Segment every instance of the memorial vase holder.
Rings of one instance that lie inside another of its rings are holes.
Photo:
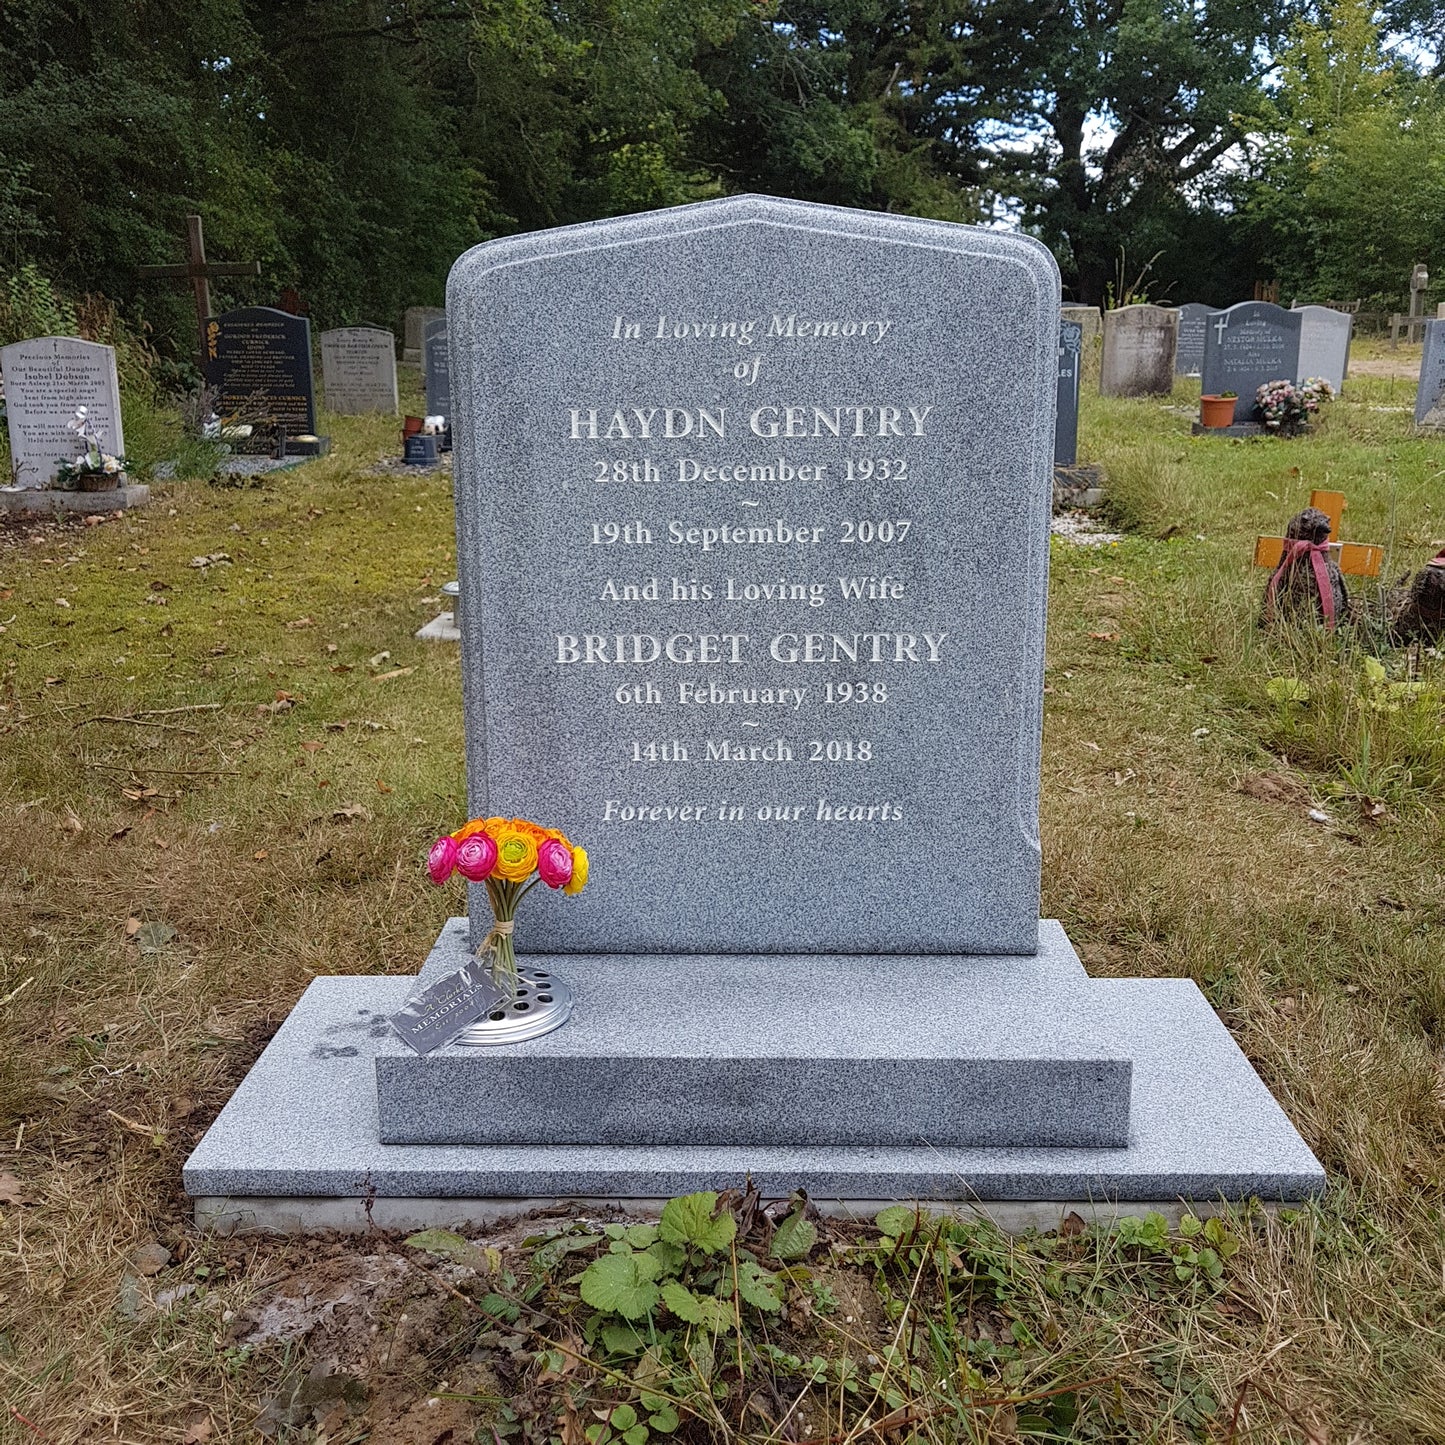
[[[743,195],[488,242],[457,261],[448,284],[445,347],[430,335],[430,379],[450,388],[469,811],[482,819],[523,806],[588,842],[592,878],[579,898],[529,894],[515,995],[453,1042],[418,1054],[388,1020],[422,989],[474,965],[494,921],[481,861],[464,916],[448,920],[418,977],[316,977],[184,1167],[198,1220],[226,1229],[453,1225],[559,1199],[643,1202],[751,1182],[765,1198],[995,1205],[1042,1201],[1031,1221],[1055,1229],[1063,1212],[1311,1198],[1324,1188],[1323,1170],[1192,979],[1089,977],[1058,921],[1040,919],[1039,793],[1049,533],[1061,341],[1058,267],[1045,247],[1022,234]],[[1172,387],[1178,318],[1140,307],[1111,323],[1115,371],[1148,363],[1147,391]]]

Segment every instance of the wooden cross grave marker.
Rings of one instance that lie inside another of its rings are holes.
[[[208,263],[205,254],[201,216],[190,214],[187,218],[188,226],[189,258],[187,264],[142,266],[137,269],[141,279],[173,279],[190,281],[193,286],[197,314],[198,336],[198,362],[204,376],[206,368],[206,325],[211,314],[210,279],[214,277],[257,276],[261,274],[260,262],[224,263]]]
[[[1341,572],[1346,575],[1365,577],[1379,576],[1383,564],[1384,548],[1376,544],[1338,543],[1338,535],[1346,501],[1343,492],[1316,490],[1311,492],[1309,505],[1325,513],[1331,521],[1330,544],[1339,547],[1338,561]],[[1253,561],[1255,566],[1273,568],[1279,567],[1286,539],[1276,536],[1262,536],[1257,539]]]

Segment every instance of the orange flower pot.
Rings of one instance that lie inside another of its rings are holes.
[[[1237,398],[1214,395],[1201,396],[1200,411],[1201,425],[1207,429],[1217,429],[1226,428],[1233,424]]]

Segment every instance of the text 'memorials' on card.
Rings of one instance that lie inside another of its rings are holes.
[[[1052,256],[1028,237],[759,197],[742,197],[487,243],[458,260],[448,287],[469,788],[473,815],[520,813],[553,821],[591,852],[593,884],[565,907],[531,908],[520,951],[563,953],[1034,952],[1039,908],[1038,776],[1060,281]]]

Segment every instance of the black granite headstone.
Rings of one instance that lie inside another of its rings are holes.
[[[1059,466],[1074,466],[1077,456],[1078,418],[1079,407],[1082,339],[1082,325],[1064,319],[1060,324],[1054,454],[1054,465]]]
[[[316,434],[315,403],[309,320],[273,308],[252,306],[209,318],[206,330],[206,382],[215,391],[214,405],[224,424],[252,425],[251,437],[233,443],[241,451],[271,452],[278,432],[293,437]]]
[[[1233,420],[1236,425],[1253,422],[1258,387],[1274,380],[1296,380],[1298,366],[1302,319],[1300,311],[1291,312],[1269,302],[1243,302],[1225,310],[1211,313],[1208,319],[1202,371],[1202,394],[1219,395],[1232,390],[1238,394]]]
[[[1176,352],[1175,370],[1177,375],[1200,375],[1203,362],[1207,322],[1212,313],[1211,308],[1199,303],[1187,303],[1179,308],[1180,313]]]
[[[426,409],[429,416],[451,417],[451,407],[447,326],[444,320],[427,324],[424,344],[425,362]]]

